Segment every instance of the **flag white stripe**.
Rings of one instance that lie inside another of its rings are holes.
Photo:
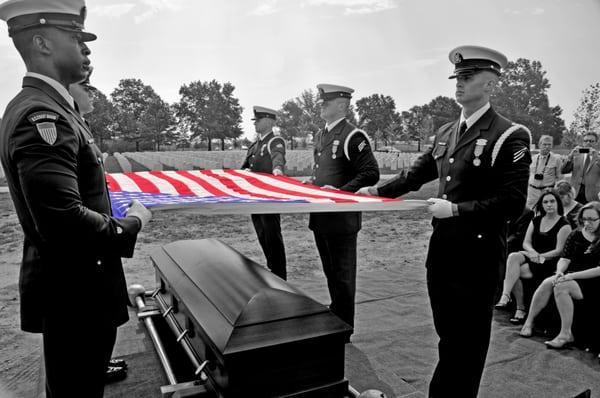
[[[143,192],[140,188],[131,178],[124,174],[120,173],[111,173],[111,175],[116,181],[122,191],[131,192]]]
[[[303,193],[312,195],[325,196],[332,199],[341,199],[367,203],[374,202],[380,202],[380,199],[345,194],[343,193],[332,192],[328,192],[315,188],[311,188],[310,185],[302,186],[285,182],[269,176],[256,174],[256,173],[249,172],[242,170],[237,171],[242,174],[256,178],[268,184],[277,186],[283,189],[295,191],[301,194]]]
[[[186,185],[196,196],[201,197],[211,197],[215,195],[213,195],[199,184],[191,179],[180,174],[176,171],[163,171],[162,174],[179,181]]]
[[[334,201],[326,198],[311,198],[303,196],[287,194],[268,190],[254,185],[242,177],[227,173],[226,171],[221,170],[215,171],[215,174],[230,179],[238,186],[243,189],[252,193],[270,196],[278,198],[294,200],[306,200],[315,203],[330,203]],[[281,181],[277,180],[277,184],[272,184],[281,186]]]
[[[249,195],[242,194],[231,189],[222,184],[219,180],[215,178],[202,173],[198,170],[190,170],[189,173],[205,181],[217,189],[221,191],[230,196],[247,199],[258,200],[263,200],[266,198],[261,198]],[[210,170],[213,172],[223,171],[221,170]]]
[[[153,175],[146,171],[142,172],[135,173],[140,177],[146,179],[155,185],[158,189],[160,193],[179,195],[179,193],[173,185],[169,182],[163,179]]]

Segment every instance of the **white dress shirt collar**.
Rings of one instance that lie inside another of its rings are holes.
[[[345,119],[345,117],[341,117],[343,118],[338,119],[335,121],[329,124],[326,124],[325,129],[326,127],[327,131],[330,131],[338,124],[343,120]]]
[[[489,102],[488,102],[476,111],[469,117],[465,119],[464,110],[461,113],[460,122],[459,127],[465,120],[467,125],[467,129],[471,128],[480,118],[491,107]]]
[[[47,83],[59,93],[67,102],[73,109],[75,109],[73,97],[69,93],[67,89],[61,84],[57,81],[45,75],[33,72],[27,72],[25,76],[27,77],[31,77],[39,79]]]

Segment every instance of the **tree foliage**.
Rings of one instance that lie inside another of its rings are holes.
[[[577,109],[574,114],[574,119],[570,126],[571,133],[577,136],[581,136],[585,133],[591,131],[600,132],[600,83],[596,83],[591,85],[583,91],[581,99]]]
[[[243,108],[239,105],[239,101],[233,94],[235,87],[229,82],[222,84],[215,80],[208,82],[194,81],[187,85],[182,85],[179,91],[181,98],[179,102],[175,104],[176,114],[179,119],[191,133],[191,138],[197,138],[208,141],[208,150],[212,150],[212,139],[220,139],[222,149],[224,149],[226,139],[234,139],[242,135],[241,125]]]
[[[564,121],[561,117],[562,111],[561,106],[550,106],[547,94],[550,84],[540,62],[521,58],[514,62],[509,62],[500,79],[497,90],[492,96],[491,100],[498,112],[515,122],[524,125],[529,128],[532,133],[534,142],[538,141],[540,136],[544,134],[553,136],[555,145],[560,144],[563,132],[565,128]]]
[[[397,139],[398,128],[400,124],[400,116],[397,111],[394,99],[390,96],[379,94],[373,94],[370,96],[361,98],[356,102],[356,106],[359,117],[359,125],[364,128],[369,135],[375,138],[375,148],[377,145],[377,141],[383,141],[386,146]]]
[[[105,94],[98,90],[93,90],[93,111],[84,116],[90,125],[91,130],[95,140],[102,151],[105,151],[104,142],[112,138],[115,128],[115,122],[116,116],[114,107]]]
[[[111,94],[112,101],[116,111],[115,113],[116,131],[119,137],[128,142],[134,142],[138,151],[142,145],[148,148],[158,148],[163,140],[163,136],[167,136],[174,122],[170,107],[156,93],[151,86],[145,84],[139,79],[122,79],[117,87]]]

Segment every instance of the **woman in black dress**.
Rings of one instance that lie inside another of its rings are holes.
[[[526,315],[522,284],[520,278],[541,281],[554,273],[556,269],[556,265],[567,237],[571,231],[569,224],[563,216],[563,208],[558,192],[548,189],[543,192],[534,207],[538,214],[529,224],[522,246],[524,250],[510,253],[508,257],[505,277],[503,285],[503,292],[500,301],[496,304],[496,308],[503,308],[507,306],[512,292],[516,301],[516,314],[510,319],[511,323],[519,324],[524,322]]]
[[[578,228],[577,217],[582,206],[583,205],[575,200],[575,190],[569,182],[565,180],[560,180],[562,181],[557,182],[555,188],[561,199],[563,206],[564,212],[563,216],[567,219],[573,230]]]
[[[573,343],[573,336],[571,329],[573,318],[573,300],[585,300],[595,301],[599,298],[600,279],[600,202],[590,202],[583,206],[578,215],[578,222],[583,227],[570,233],[565,244],[563,252],[557,266],[556,274],[544,280],[534,294],[529,314],[520,333],[524,337],[530,337],[532,334],[534,318],[549,301],[550,295],[554,292],[555,299],[561,318],[561,331],[554,339],[544,343],[550,348],[563,348]]]

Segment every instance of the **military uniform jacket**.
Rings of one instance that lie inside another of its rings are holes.
[[[325,134],[321,130],[315,135],[314,162],[312,183],[319,186],[330,185],[344,191],[355,192],[362,187],[373,185],[379,180],[379,170],[377,162],[372,152],[369,140],[366,134],[347,121],[343,119],[330,131]],[[357,233],[361,227],[361,212],[339,212],[337,213],[311,213],[309,223],[309,228],[317,233],[326,234],[346,234]]]
[[[275,168],[279,168],[284,173],[285,161],[285,140],[280,136],[271,132],[261,139],[257,139],[249,148],[245,159],[242,165],[242,169],[249,168],[251,171],[256,172],[272,173]]]
[[[26,77],[23,82],[23,89],[7,106],[0,129],[0,156],[16,211],[24,232],[23,258],[19,281],[21,312],[21,329],[31,332],[41,332],[43,319],[48,316],[93,317],[103,324],[117,326],[127,321],[127,291],[120,257],[132,256],[140,221],[136,218],[116,219],[112,217],[101,152],[97,147],[87,126],[61,95],[45,82],[32,77]]]
[[[598,195],[600,191],[600,156],[596,150],[595,152],[588,154],[591,158],[589,163],[584,171],[585,158],[584,154],[576,153],[572,159],[568,159],[564,164],[562,170],[563,173],[572,173],[571,180],[571,184],[576,192],[576,196],[578,195],[583,183],[585,186],[585,196],[588,201],[595,201],[599,200]]]
[[[458,216],[442,219],[433,219],[434,230],[432,234],[426,263],[427,267],[468,267],[476,271],[489,271],[488,275],[503,278],[506,255],[506,221],[520,217],[525,204],[531,157],[529,151],[531,139],[528,131],[520,127],[510,135],[504,134],[513,124],[490,108],[481,118],[458,139],[458,121],[442,126],[437,133],[432,148],[416,160],[406,175],[401,175],[378,187],[379,195],[387,197],[397,197],[409,191],[416,191],[426,182],[439,178],[439,197],[448,200],[458,205]]]

